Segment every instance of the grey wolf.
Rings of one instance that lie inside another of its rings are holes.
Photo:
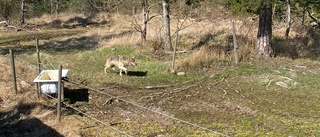
[[[136,66],[135,59],[134,57],[125,56],[119,55],[112,55],[107,58],[104,70],[105,73],[107,73],[107,69],[109,68],[113,68],[111,69],[115,70],[115,66],[119,68],[120,70],[120,76],[122,76],[122,72],[124,71],[127,76],[127,70],[126,66],[134,66],[134,67]]]

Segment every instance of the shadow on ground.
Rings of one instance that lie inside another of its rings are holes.
[[[26,136],[35,137],[41,137],[45,136],[52,137],[64,137],[54,129],[48,126],[43,123],[39,119],[32,117],[27,116],[30,115],[31,111],[36,107],[36,104],[32,103],[19,103],[14,109],[8,112],[0,112],[1,119],[0,120],[0,136],[9,137],[22,137]]]
[[[320,38],[320,33],[319,29],[308,28],[310,29],[307,30],[307,34],[303,36],[299,36],[292,38],[287,39],[283,38],[274,38],[272,44],[274,48],[276,53],[278,56],[282,56],[289,57],[293,59],[302,58],[316,59],[319,57],[320,51],[320,41],[319,36]]]
[[[44,28],[42,27],[49,28],[65,28],[70,29],[80,27],[96,27],[98,26],[107,24],[108,22],[105,20],[96,21],[95,19],[97,15],[98,14],[92,13],[90,14],[89,14],[85,17],[81,17],[77,16],[69,19],[65,21],[63,21],[59,19],[52,20],[51,22],[47,23],[46,22],[37,24],[31,24],[31,26],[35,26],[39,28]]]
[[[98,47],[98,43],[97,36],[93,36],[87,37],[88,36],[85,36],[77,38],[72,38],[61,41],[53,41],[45,42],[44,44],[40,45],[39,46],[40,53],[42,51],[54,53],[56,52],[63,53],[76,52],[88,50],[92,50],[97,48]],[[14,52],[15,55],[24,54],[32,54],[36,53],[36,48],[34,45],[31,45],[27,46],[19,46],[12,48]],[[0,54],[4,55],[5,54],[9,54],[9,49],[11,48],[0,48]]]
[[[124,76],[135,76],[142,77],[147,76],[148,71],[129,71],[128,70],[127,75],[124,73],[126,72],[122,72],[123,77]],[[118,74],[119,76],[120,71],[108,71],[108,73]]]
[[[128,71],[128,74],[126,75],[131,76],[141,76],[139,77],[147,76],[148,71]]]
[[[73,104],[77,102],[89,102],[89,90],[87,89],[71,89],[65,88],[64,90],[64,94],[65,100],[69,101],[70,104]]]
[[[56,53],[54,52],[64,53],[77,52],[97,49],[99,46],[100,36],[94,35],[90,36],[74,37],[64,40],[58,41],[52,41],[44,42],[43,44],[39,45],[39,48],[40,52],[47,52]],[[0,54],[2,55],[9,54],[9,49],[13,49],[15,55],[26,54],[32,54],[36,53],[36,49],[35,45],[24,45],[26,46],[2,47],[0,45]],[[123,31],[123,32],[116,34],[109,34],[102,37],[101,39],[107,41],[113,38],[120,37],[134,33],[134,31]],[[75,35],[77,34],[73,34],[71,35]]]

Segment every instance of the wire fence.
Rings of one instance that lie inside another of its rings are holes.
[[[163,113],[153,109],[149,108],[137,103],[132,102],[116,96],[103,92],[95,88],[84,85],[71,80],[68,78],[63,78],[63,80],[67,82],[82,88],[85,88],[110,97],[124,102],[145,110],[149,110],[149,111],[168,118],[197,128],[201,129],[205,131],[211,132],[218,135],[226,137],[228,137],[230,136],[219,132],[218,131],[207,128],[194,123],[188,122],[188,121],[177,118],[168,114]],[[107,124],[104,122],[98,119],[93,117],[86,113],[76,108],[75,108],[68,104],[63,102],[64,105],[80,113],[97,122],[114,130],[124,135],[132,137],[128,134],[127,133]],[[42,68],[40,68],[36,65],[25,60],[17,57],[15,56],[18,60],[26,64],[31,65],[35,67],[35,69],[41,69],[42,71]],[[50,60],[46,57],[44,57],[46,61],[50,64],[52,68],[56,69],[52,64]],[[46,93],[44,94],[50,98],[55,99],[54,97]],[[45,64],[41,63],[40,63],[44,68],[49,69]]]
[[[120,133],[129,137],[134,137],[132,136],[127,133],[116,128],[112,126],[109,125],[111,124],[108,124],[98,119],[93,117],[86,113],[68,104],[64,102],[62,102],[64,105],[74,110],[75,111],[76,111],[89,118],[97,122],[114,130],[119,133]],[[36,65],[29,62],[25,60],[15,56],[15,58],[22,62],[23,63],[27,64],[34,67],[34,69],[38,69],[39,67]],[[51,95],[46,93],[42,93],[46,96],[51,99],[55,99],[53,100],[58,101],[58,99],[57,99]],[[49,67],[48,67],[42,63],[41,64],[44,68],[49,69]],[[23,81],[21,78],[17,78],[18,80]],[[50,63],[53,68],[55,69],[55,67]],[[45,59],[48,61],[50,61],[47,58]],[[0,64],[1,66],[5,66],[1,64]],[[9,56],[8,59],[10,60]],[[41,70],[43,69],[41,68],[40,68]]]

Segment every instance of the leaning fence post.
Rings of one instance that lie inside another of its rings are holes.
[[[61,87],[61,100],[64,101],[64,82],[62,80],[61,85],[60,89]],[[62,78],[61,77],[61,79],[62,79]]]
[[[10,51],[11,61],[12,75],[13,87],[16,94],[17,94],[17,89],[16,80],[15,65],[14,58],[14,54],[12,48],[11,50],[10,48],[9,53]]]
[[[38,48],[39,44],[39,40],[37,38],[36,40],[36,48],[37,60],[37,64],[38,74],[42,73],[41,72],[40,64],[40,60],[39,47]],[[39,91],[39,83],[35,83],[36,90],[37,94],[37,97],[38,99],[41,93],[41,91]]]
[[[40,64],[41,63],[40,60],[39,45],[39,41],[40,40],[36,39],[36,45],[37,59],[38,73],[39,75],[41,71]]]
[[[58,120],[60,123],[61,119],[61,96],[62,82],[62,65],[59,65],[58,78],[58,95],[57,110],[57,114]]]
[[[233,36],[234,50],[235,60],[235,64],[238,64],[239,62],[238,54],[237,49],[238,48],[237,43],[236,34],[236,30],[234,22],[234,20],[232,20],[232,26]]]

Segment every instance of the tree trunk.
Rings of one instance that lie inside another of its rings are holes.
[[[179,19],[178,17],[178,21],[176,29],[176,38],[175,43],[173,49],[173,55],[172,60],[171,73],[175,73],[175,63],[176,53],[176,49],[178,44],[179,36],[180,27],[179,26]]]
[[[59,2],[59,0],[56,0],[55,9],[56,18],[58,16]]]
[[[162,1],[163,11],[163,23],[164,27],[163,25],[164,35],[164,49],[167,50],[171,50],[172,48],[171,42],[170,31],[170,24],[169,9],[169,0],[164,0]]]
[[[148,0],[142,0],[142,21],[141,34],[141,38],[143,42],[146,41],[147,29],[147,25],[148,15],[149,13],[147,12],[149,12],[147,8],[148,8]]]
[[[132,15],[135,16],[137,11],[136,6],[137,5],[133,5],[132,10]],[[103,6],[104,8],[105,6],[105,2]]]
[[[302,20],[301,24],[304,25],[305,20],[306,8],[306,7],[307,6],[303,5],[303,13]]]
[[[21,0],[21,4],[20,15],[20,21],[21,25],[24,24],[25,24],[24,13],[24,8],[25,0]]]
[[[287,27],[285,34],[286,39],[288,39],[291,26],[291,16],[290,18],[291,14],[291,11],[290,0],[286,0],[287,4],[287,24],[288,22]]]
[[[50,11],[51,15],[54,13],[54,7],[53,9],[54,5],[53,7],[54,4],[53,0],[50,0],[50,6],[51,12]]]
[[[57,18],[58,12],[59,4],[58,6],[59,2],[59,0],[51,0],[50,4],[51,2],[51,14],[54,14],[54,12]]]
[[[265,57],[270,57],[274,55],[274,52],[271,45],[272,33],[272,2],[265,0],[261,0],[261,5],[259,11],[259,25],[257,39],[256,49],[258,54],[267,56]]]
[[[238,49],[236,35],[236,30],[234,22],[234,20],[232,20],[232,30],[233,38],[234,50],[235,62],[236,66],[239,62],[238,51],[237,52]]]

